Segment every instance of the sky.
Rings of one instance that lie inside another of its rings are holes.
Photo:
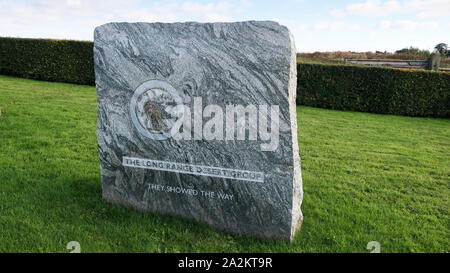
[[[0,36],[7,37],[48,38],[86,40],[93,40],[93,31],[95,27],[108,22],[184,22],[188,21],[207,22],[228,22],[252,20],[272,20],[288,27],[294,35],[298,52],[333,51],[386,51],[390,52],[412,46],[432,51],[435,45],[442,42],[450,44],[450,0],[315,0],[169,0],[163,1],[121,0],[0,0]]]

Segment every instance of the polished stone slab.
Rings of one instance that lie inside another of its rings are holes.
[[[103,198],[108,202],[121,204],[146,211],[173,214],[206,222],[218,229],[267,238],[292,239],[302,220],[301,203],[303,196],[297,135],[296,102],[296,55],[293,37],[287,28],[271,21],[249,21],[234,23],[110,23],[97,27],[94,34],[94,56],[98,106],[98,144],[101,169]]]

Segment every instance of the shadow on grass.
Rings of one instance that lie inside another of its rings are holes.
[[[39,196],[39,199],[48,201],[40,204],[40,212],[37,216],[56,222],[61,226],[68,226],[72,225],[92,229],[98,228],[105,238],[112,245],[116,242],[120,242],[120,246],[126,244],[127,234],[132,237],[137,236],[157,238],[159,243],[157,252],[183,252],[198,251],[215,252],[242,251],[246,252],[257,251],[268,251],[278,245],[281,249],[289,243],[243,235],[239,235],[224,231],[216,230],[207,224],[199,221],[178,216],[151,212],[140,211],[133,208],[108,203],[102,199],[101,190],[101,180],[97,177],[76,178],[70,177],[60,177],[52,183],[41,183],[34,194]],[[112,246],[110,251],[135,251],[130,245],[130,249],[118,248]],[[218,240],[224,247],[213,250]],[[200,249],[199,244],[203,244],[205,249]]]

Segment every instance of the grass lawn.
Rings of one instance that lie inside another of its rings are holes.
[[[105,203],[101,198],[101,187],[96,132],[97,109],[95,87],[45,82],[0,76],[0,108],[2,112],[0,119],[0,252],[68,252],[65,245],[70,241],[79,241],[82,252],[368,252],[365,245],[372,240],[381,243],[381,252],[446,252],[450,251],[449,212],[450,120],[382,115],[327,110],[298,106],[299,140],[304,188],[304,223],[293,243],[269,241],[215,231],[205,224],[170,216],[143,213]]]
[[[344,60],[338,59],[323,58],[317,57],[309,57],[311,58],[303,57],[297,57],[297,62],[311,64],[345,64]]]

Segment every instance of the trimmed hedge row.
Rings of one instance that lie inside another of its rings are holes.
[[[93,65],[93,42],[66,40],[38,39],[10,38],[0,38],[0,74],[10,75],[20,77],[49,81],[64,82],[92,85],[95,85],[95,79]]]
[[[336,65],[310,64],[298,63],[297,104],[332,109],[414,116],[449,117],[450,73],[443,73],[423,71],[409,71],[386,68]],[[95,85],[95,79],[93,65],[93,43],[81,41],[41,39],[0,38],[0,74],[50,81]]]
[[[387,68],[338,65],[308,64],[299,63],[297,67],[298,72],[297,99],[297,104],[331,109],[411,116],[450,117],[450,74],[428,71],[411,71]]]

